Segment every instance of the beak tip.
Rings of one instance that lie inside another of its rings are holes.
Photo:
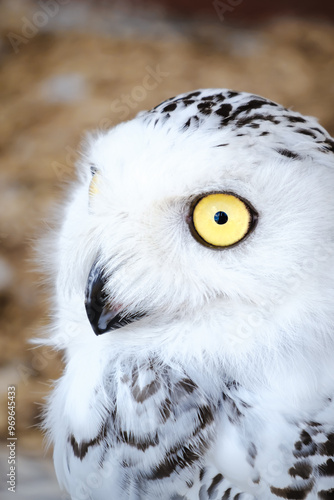
[[[88,276],[85,294],[85,307],[88,319],[96,336],[101,335],[109,331],[115,330],[138,320],[147,314],[143,313],[125,314],[118,308],[114,309],[110,307],[109,302],[104,289],[106,281],[104,275],[104,270],[96,260],[93,264]]]

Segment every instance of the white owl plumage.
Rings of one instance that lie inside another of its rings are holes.
[[[61,228],[52,239],[55,289],[54,320],[50,344],[65,352],[66,367],[49,400],[45,426],[54,445],[54,462],[59,481],[74,500],[213,500],[334,499],[334,245],[334,141],[315,119],[303,116],[259,96],[222,89],[206,89],[174,97],[107,132],[97,133],[89,139],[79,166],[79,180],[72,188],[63,212]],[[214,193],[240,199],[250,219],[246,235],[231,245],[211,245],[194,225],[194,212],[200,201]]]

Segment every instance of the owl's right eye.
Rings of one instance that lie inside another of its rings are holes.
[[[210,193],[202,197],[195,202],[192,209],[190,229],[194,237],[201,243],[212,248],[227,248],[235,245],[244,239],[251,231],[255,227],[258,217],[256,210],[245,200],[233,193],[225,193]]]

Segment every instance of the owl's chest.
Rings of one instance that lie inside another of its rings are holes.
[[[242,500],[248,500],[257,497],[260,486],[263,498],[272,498],[263,494],[276,479],[268,468],[267,462],[290,470],[294,463],[293,449],[301,431],[278,412],[268,414],[264,399],[260,394],[261,405],[255,402],[247,391],[236,383],[223,379],[216,398],[211,397],[190,374],[183,371],[161,366],[153,361],[138,364],[119,366],[118,370],[104,377],[104,386],[90,391],[87,409],[82,408],[82,421],[93,424],[87,433],[78,420],[71,417],[66,437],[67,461],[70,479],[69,484],[75,479],[76,488],[88,488],[94,500],[109,498],[110,491],[115,492],[110,498],[120,500],[133,498],[160,499],[180,498],[198,499],[202,488],[212,492],[212,499],[217,490],[221,498],[230,487],[234,496],[243,493]],[[96,488],[86,482],[90,476],[99,479]],[[69,388],[71,383],[64,378],[64,387]],[[64,446],[59,441],[59,450]],[[265,474],[270,476],[266,483]]]
[[[219,401],[211,401],[190,377],[184,373],[176,373],[172,370],[158,366],[153,361],[143,366],[137,365],[130,370],[119,374],[114,388],[110,387],[110,392],[114,394],[114,411],[109,420],[109,439],[112,439],[122,456],[123,464],[133,469],[137,467],[141,475],[153,479],[157,477],[168,477],[176,471],[201,461],[215,432],[216,417],[219,412]]]
[[[54,396],[53,407],[57,412],[55,431],[55,465],[60,482],[65,484],[73,499],[109,500],[172,500],[184,498],[188,500],[227,498],[242,500],[274,500],[278,497],[295,498],[294,493],[302,490],[306,500],[317,499],[317,489],[332,491],[333,486],[326,474],[332,474],[331,459],[333,452],[333,425],[324,425],[320,422],[333,422],[333,403],[328,399],[323,413],[288,416],[286,411],[275,409],[267,410],[270,406],[262,393],[257,398],[238,385],[223,380],[218,398],[211,398],[188,373],[167,369],[163,370],[153,364],[121,370],[106,378],[104,387],[83,385],[83,373],[77,386],[69,370],[64,376]],[[319,474],[323,476],[319,488],[316,484]]]
[[[71,472],[77,474],[80,484],[85,483],[87,471],[102,477],[100,490],[114,488],[116,499],[131,498],[132,491],[140,492],[140,498],[172,498],[174,494],[197,499],[203,483],[209,487],[214,477],[222,473],[221,462],[226,462],[224,468],[234,470],[233,482],[239,486],[237,493],[252,480],[257,480],[249,462],[255,446],[243,440],[244,426],[247,419],[248,404],[237,397],[238,387],[223,386],[219,399],[210,399],[189,375],[150,364],[121,370],[106,382],[104,389],[110,404],[104,418],[100,420],[97,433],[92,439],[77,439],[74,432],[68,440],[68,460]],[[102,395],[95,391],[94,396],[96,403],[90,406],[98,411]],[[97,491],[97,499],[104,498]]]

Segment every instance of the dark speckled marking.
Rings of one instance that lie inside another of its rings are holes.
[[[304,118],[299,116],[283,115],[284,117],[285,118],[292,123],[304,123],[307,121]]]
[[[161,384],[158,379],[153,380],[153,381],[145,386],[140,390],[138,383],[137,385],[139,373],[136,367],[132,372],[132,377],[131,392],[133,397],[137,403],[142,403],[149,398],[155,394],[160,388]]]
[[[298,476],[303,479],[309,479],[310,476],[312,472],[312,466],[307,462],[297,462],[294,466],[290,468],[288,472],[291,476],[295,478]]]
[[[211,102],[202,102],[198,104],[197,107],[200,112],[205,115],[209,115],[212,113],[212,109],[213,103]]]
[[[324,130],[306,118],[262,97],[250,94],[246,94],[231,90],[222,89],[221,91],[217,90],[208,95],[201,90],[168,99],[147,113],[155,113],[156,109],[161,115],[159,119],[161,124],[168,120],[170,113],[183,112],[185,107],[193,105],[194,112],[196,106],[198,113],[191,116],[185,111],[186,117],[180,131],[186,131],[191,127],[193,132],[201,126],[205,126],[206,119],[210,119],[211,114],[222,118],[220,123],[207,121],[218,129],[230,126],[236,137],[249,134],[249,129],[258,129],[258,137],[270,136],[269,130],[262,130],[266,127],[266,123],[280,125],[288,131],[303,135],[314,139],[313,152],[334,153],[334,140],[326,134]],[[276,147],[277,153],[293,160],[299,159],[303,156],[278,143]],[[238,129],[242,130],[245,126],[244,134],[237,134]],[[311,143],[310,155],[312,152]]]
[[[171,402],[169,398],[166,398],[159,409],[160,414],[163,422],[166,422],[170,416],[171,412]]]
[[[162,111],[165,112],[171,112],[175,110],[177,106],[178,105],[174,102],[164,107]]]
[[[154,380],[149,384],[142,389],[140,390],[138,386],[137,385],[133,386],[131,391],[134,398],[138,403],[142,403],[147,399],[153,395],[159,390],[160,386],[160,382],[156,380]]]
[[[266,100],[261,98],[258,98],[249,100],[246,104],[241,105],[232,113],[228,117],[229,119],[224,121],[221,125],[226,125],[235,120],[241,113],[245,113],[249,114],[249,112],[255,109],[258,109],[265,105],[272,106],[277,106],[277,104]],[[274,117],[271,115],[267,115],[259,113],[252,116],[247,116],[238,119],[235,125],[240,128],[246,124],[252,123],[256,120],[267,120],[272,121],[275,123],[279,123],[279,121],[274,121]]]
[[[129,434],[125,431],[120,431],[119,434],[120,440],[128,445],[132,447],[136,447],[137,449],[141,451],[145,451],[150,447],[154,447],[158,445],[159,443],[159,438],[157,434],[153,437],[148,436],[146,439],[140,439],[131,434]]]
[[[217,493],[219,484],[220,484],[223,479],[223,475],[221,474],[217,474],[212,480],[211,484],[208,489],[207,492],[208,495],[210,500],[214,499]]]
[[[317,447],[315,443],[311,443],[311,445],[307,447],[303,447],[301,441],[295,443],[295,448],[294,453],[293,451],[295,457],[298,458],[304,457],[304,458],[315,455],[316,451],[317,451]]]
[[[319,427],[322,425],[318,422],[313,421],[309,421],[308,424],[309,426],[314,427]]]
[[[182,389],[185,393],[190,394],[197,388],[197,385],[189,378],[183,378],[185,379],[181,379],[175,386],[176,391],[177,390]]]
[[[240,128],[253,123],[257,120],[262,121],[268,121],[274,124],[279,124],[280,122],[277,117],[273,116],[275,115],[264,114],[256,113],[258,114],[242,117],[244,118],[239,118],[236,122],[236,127]]]
[[[86,455],[90,447],[97,445],[105,438],[107,433],[107,429],[106,426],[105,426],[98,435],[93,439],[89,441],[83,441],[79,444],[76,440],[73,435],[72,435],[68,437],[68,441],[70,442],[74,455],[82,461],[83,459]]]
[[[228,91],[227,96],[229,97],[227,98],[232,98],[238,96],[240,93],[236,91]]]
[[[293,452],[295,457],[298,458],[305,458],[314,455],[317,451],[317,446],[312,440],[312,438],[310,434],[305,430],[303,430],[300,434],[300,440],[296,442],[294,446],[295,450]]]
[[[231,488],[229,488],[225,491],[224,495],[223,495],[221,500],[229,500],[230,498]]]
[[[300,155],[290,150],[286,149],[277,149],[276,151],[281,155],[287,157],[287,158],[296,159],[301,159]]]
[[[196,91],[191,93],[190,93],[185,96],[189,99],[190,99],[194,97],[198,97],[201,93],[200,91]]]
[[[223,104],[214,112],[218,115],[224,118],[230,117],[229,116],[232,110],[232,105],[230,104]]]
[[[311,130],[307,129],[303,129],[299,128],[294,130],[295,132],[300,134],[309,136],[315,139],[317,138],[316,134],[314,134]]]
[[[332,459],[328,459],[325,463],[318,466],[318,471],[320,476],[334,476],[334,462]]]
[[[334,140],[330,139],[326,139],[323,143],[324,147],[329,151],[334,153]]]
[[[307,486],[301,485],[298,488],[297,485],[294,487],[278,488],[271,486],[270,489],[272,493],[278,497],[283,498],[289,500],[304,500],[312,489],[313,485],[313,481],[309,481]]]
[[[197,115],[193,115],[193,116],[189,118],[185,124],[184,123],[183,129],[185,129],[191,126],[195,127],[193,128],[198,128],[199,126],[199,119]]]
[[[333,500],[334,498],[334,488],[327,490],[322,490],[318,492],[318,496],[320,500]]]
[[[203,406],[199,407],[197,414],[200,424],[200,429],[204,429],[207,425],[211,424],[214,420],[213,412],[212,412],[211,408],[207,405],[208,406]]]
[[[249,464],[253,467],[254,467],[255,460],[257,455],[257,449],[254,443],[252,442],[251,442],[248,449],[248,455],[247,460]]]
[[[201,455],[204,450],[204,444],[200,445],[195,448],[189,444],[189,447],[182,447],[177,450],[172,450],[168,453],[166,455],[165,459],[161,462],[153,469],[152,474],[147,478],[152,480],[163,479],[171,476],[172,473],[178,468],[182,469],[190,466],[199,459]]]
[[[334,458],[334,433],[332,433],[327,436],[327,441],[323,443],[318,444],[318,450],[319,454],[329,456],[333,456]]]
[[[194,103],[195,101],[191,99],[182,99],[181,102],[186,106],[188,106]]]
[[[300,435],[300,438],[302,442],[304,445],[308,445],[312,443],[312,439],[310,435],[307,431],[303,430]]]
[[[186,129],[190,127],[191,122],[191,118],[189,118],[185,124],[184,123],[183,129]]]
[[[71,435],[69,439],[69,441],[72,447],[75,456],[81,460],[83,460],[83,459],[87,453],[90,446],[93,446],[98,443],[97,439],[96,438],[88,442],[82,441],[79,446],[73,435]]]
[[[235,402],[231,397],[224,393],[223,394],[223,400],[225,405],[226,405],[228,416],[229,421],[234,424],[234,423],[238,423],[243,415],[237,406]]]
[[[208,96],[202,97],[202,101],[212,101],[216,103],[223,102],[225,100],[225,96],[222,94],[213,94]]]
[[[157,105],[153,108],[152,109],[152,110],[156,110],[157,109],[163,105],[169,102],[174,100],[176,96],[172,96],[174,97],[171,97],[163,101]]]
[[[265,100],[261,98],[255,98],[257,99],[252,99],[250,100],[245,104],[239,106],[236,110],[234,114],[237,115],[243,112],[248,112],[252,110],[261,108],[265,105],[270,104]],[[274,103],[270,103],[271,106]]]

